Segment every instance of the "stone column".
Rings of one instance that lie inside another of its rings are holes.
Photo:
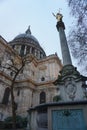
[[[43,58],[43,54],[41,53],[40,52],[40,57]]]
[[[71,65],[72,63],[69,50],[67,43],[66,34],[65,36],[65,32],[64,29],[65,31],[65,26],[63,22],[62,21],[62,15],[60,14],[58,14],[60,18],[59,20],[58,18],[57,26],[56,24],[57,29],[59,32],[60,41],[62,54],[63,61],[63,65]]]
[[[37,50],[35,48],[35,56],[37,56]]]
[[[40,51],[38,51],[38,57],[40,60]]]
[[[25,46],[24,53],[25,56],[26,52],[27,46]]]
[[[30,55],[32,52],[32,47],[30,47]]]

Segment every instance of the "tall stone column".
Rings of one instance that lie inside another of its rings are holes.
[[[65,26],[62,20],[62,16],[63,18],[62,14],[58,13],[59,14],[55,15],[58,21],[56,26],[59,33],[60,40],[61,48],[62,53],[63,65],[71,65],[72,63],[69,50],[67,43],[66,34],[65,36],[65,32],[64,29],[65,31]]]
[[[26,54],[26,52],[27,46],[25,46],[24,53],[25,56]]]

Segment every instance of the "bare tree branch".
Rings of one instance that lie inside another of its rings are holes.
[[[87,61],[87,0],[67,0],[68,2],[69,8],[70,6],[72,16],[74,16],[76,20],[75,19],[76,23],[75,24],[70,31],[68,38],[68,42],[70,46],[72,54],[73,54],[74,58],[78,59],[78,63],[82,65],[83,63],[84,65],[84,60]],[[87,68],[86,66],[85,68]],[[87,67],[87,64],[86,65]]]

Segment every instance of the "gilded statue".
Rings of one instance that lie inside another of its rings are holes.
[[[56,16],[56,18],[58,22],[61,21],[63,16],[61,15],[63,14],[57,13],[56,15],[53,13],[52,13],[55,18]]]

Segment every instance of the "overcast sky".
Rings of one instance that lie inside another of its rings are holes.
[[[61,52],[59,40],[59,36],[56,27],[56,20],[54,16],[53,18],[52,12],[54,12],[56,14],[59,10],[60,7],[61,9],[61,13],[64,15],[63,20],[65,24],[66,28],[66,34],[67,36],[70,26],[72,26],[72,19],[69,13],[70,13],[66,0],[0,0],[0,34],[5,40],[10,41],[16,36],[21,33],[24,33],[27,29],[29,25],[31,26],[31,30],[32,34],[33,35],[37,38],[40,44],[43,48],[45,51],[47,55],[54,54],[56,51],[61,60]]]

